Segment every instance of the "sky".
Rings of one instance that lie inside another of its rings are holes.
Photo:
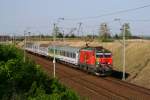
[[[87,34],[97,34],[101,23],[107,23],[112,34],[115,34],[120,32],[120,30],[121,24],[125,23],[129,23],[130,25],[131,31],[133,35],[146,35],[150,36],[150,15],[149,10],[150,12],[150,7],[145,8],[123,13],[120,13],[108,16],[105,16],[97,18],[88,19],[88,17],[100,16],[106,14],[123,10],[135,8],[143,6],[148,5],[150,4],[150,0],[0,0],[0,35],[5,34],[13,35],[11,34],[19,35],[23,35],[24,31],[29,31],[33,34],[40,34],[42,33],[47,34],[51,34],[53,29],[53,24],[57,22],[57,26],[61,27],[61,30],[64,30],[65,34],[69,33],[71,29],[75,28],[78,29],[80,21],[82,24],[82,33],[86,35]],[[115,17],[120,19],[120,24],[119,21],[114,21]],[[64,20],[59,20],[59,18],[64,18]]]

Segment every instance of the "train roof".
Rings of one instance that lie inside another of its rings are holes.
[[[67,45],[62,44],[64,45],[56,44],[55,45],[56,50],[66,51],[71,52],[78,52],[80,50],[96,50],[97,53],[105,53],[103,52],[108,53],[112,51],[107,50],[109,49],[104,48],[101,46],[91,46],[79,47],[75,47]],[[33,43],[27,42],[26,45],[31,45],[43,47],[48,47],[49,50],[50,48],[53,49],[54,48],[54,44],[50,43],[51,44],[43,44]]]
[[[88,47],[83,47],[82,50],[95,50],[99,53],[105,53],[103,52],[107,53],[111,53],[108,49],[104,48],[101,46],[94,46],[96,47],[92,46],[86,46]]]
[[[56,45],[55,46],[56,50],[57,50],[71,52],[77,52],[81,49],[79,48],[66,45],[61,46],[63,45]],[[52,48],[53,50],[54,46],[55,45],[50,45],[49,47],[48,45],[48,49],[51,49]]]
[[[92,46],[88,46],[80,48],[83,50],[100,50],[100,51],[104,49],[102,46],[94,46],[96,47]]]

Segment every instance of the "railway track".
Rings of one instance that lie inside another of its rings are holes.
[[[115,100],[149,100],[150,96],[150,90],[130,84],[130,83],[120,81],[111,77],[104,77],[102,78],[87,74],[82,71],[69,67],[64,66],[66,65],[58,64],[57,62],[56,67],[56,73],[60,81],[66,85],[67,85],[77,91],[81,96],[85,96],[93,100],[101,100],[99,99],[106,100],[110,100],[108,99]],[[37,63],[43,66],[44,69],[50,74],[52,74],[53,68],[53,63],[47,59],[45,59],[41,57],[29,54],[36,62]]]
[[[118,84],[122,85],[131,89],[135,90],[136,92],[136,90],[146,94],[150,95],[150,89],[149,89],[139,86],[126,82],[124,82],[120,80],[116,79],[112,77],[108,77],[104,78],[104,79],[109,81],[110,83],[110,81],[115,83]],[[127,84],[124,84],[125,83]]]
[[[115,100],[117,99],[118,100],[118,99],[117,95],[118,96],[122,98],[128,99],[132,98],[131,99],[141,98],[142,100],[141,96],[141,92],[142,93],[149,95],[150,95],[150,93],[148,89],[143,88],[133,85],[129,84],[125,82],[120,81],[109,77],[109,80],[106,76],[106,78],[102,78],[101,79],[109,81],[106,83],[110,83],[110,80],[112,84],[116,84],[119,85],[117,84],[121,85],[120,88],[124,88],[125,90],[128,86],[128,90],[131,90],[127,92],[131,93],[130,94],[130,97],[126,95],[128,93],[120,94],[121,90],[119,90],[119,88],[115,90],[119,91],[117,92],[111,91],[115,89],[107,89],[109,88],[102,85],[99,85],[102,83],[96,84],[95,85],[95,80],[92,81],[93,77],[90,82],[89,79],[88,81],[89,77],[91,76],[88,76],[88,79],[86,77],[79,77],[81,78],[77,77],[73,77],[77,79],[75,80],[80,80],[80,81],[82,80],[83,83],[82,82],[83,86],[86,86],[86,84],[83,84],[85,81],[86,83],[90,83],[90,86],[95,86],[93,87],[98,89],[100,88],[104,90],[102,91],[101,92],[101,93],[105,91],[108,91],[106,92],[105,93],[106,94],[111,94],[107,96],[110,98],[109,96],[113,96],[115,99]],[[136,94],[140,94],[135,97],[133,96]],[[64,70],[63,71],[68,74],[70,74]],[[134,92],[129,92],[133,90],[134,88]],[[97,77],[99,81],[100,78],[98,77]]]

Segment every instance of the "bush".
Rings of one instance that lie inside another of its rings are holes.
[[[26,62],[23,62],[23,52],[13,46],[7,45],[0,45],[0,89],[0,99],[3,100],[12,100],[10,99],[17,100],[77,100],[80,98],[73,91],[67,88],[61,84],[59,82],[57,79],[54,79],[45,74],[41,69],[39,65],[37,65],[32,61],[29,59],[26,60]]]

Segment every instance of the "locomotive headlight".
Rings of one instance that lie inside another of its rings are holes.
[[[98,63],[96,66],[97,67],[99,67]]]
[[[99,58],[96,58],[96,64],[99,65]]]

